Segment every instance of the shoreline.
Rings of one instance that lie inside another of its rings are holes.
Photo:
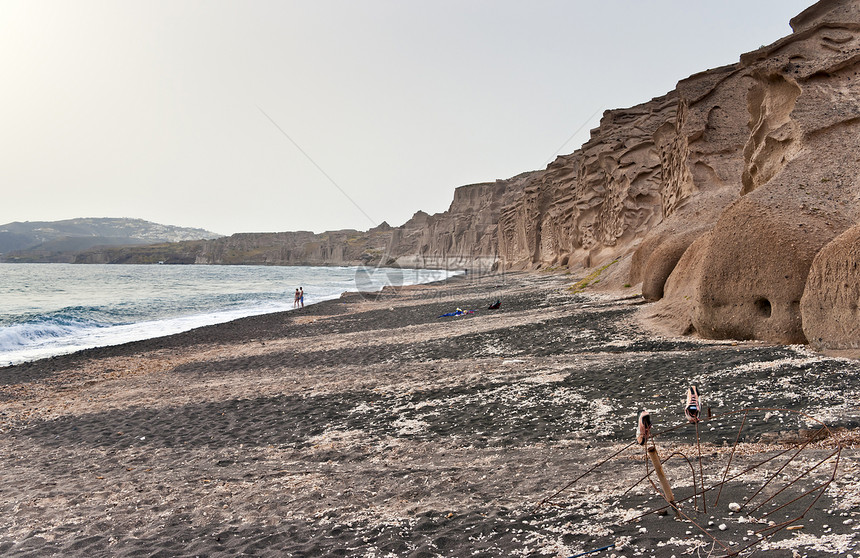
[[[727,484],[720,503],[705,513],[686,502],[684,508],[705,530],[655,513],[630,524],[627,519],[656,507],[660,498],[647,483],[633,486],[645,471],[641,446],[630,445],[637,409],[645,405],[654,416],[661,456],[681,452],[697,463],[696,433],[677,416],[685,384],[696,380],[715,415],[754,406],[794,409],[822,417],[834,430],[834,438],[809,444],[788,467],[796,473],[824,458],[834,443],[844,445],[835,479],[795,532],[783,530],[754,547],[756,556],[833,556],[857,551],[860,499],[856,487],[858,410],[850,402],[860,390],[860,364],[810,353],[802,348],[714,342],[655,336],[638,324],[639,300],[622,294],[572,294],[569,276],[513,272],[502,277],[464,278],[441,285],[418,285],[370,297],[354,294],[293,311],[250,317],[166,337],[85,351],[0,370],[0,553],[16,556],[52,554],[102,556],[160,552],[176,555],[224,555],[240,553],[291,556],[567,556],[612,544],[616,556],[668,556],[714,545],[709,534],[733,549],[751,543],[745,514],[732,514],[725,506],[748,495],[766,467],[755,469]],[[737,468],[748,466],[797,444],[805,425],[792,412],[770,415],[752,412],[734,459]],[[719,482],[739,426],[735,419],[715,418],[700,430],[705,482]],[[679,497],[690,496],[689,467],[675,456],[665,465]],[[535,506],[562,486],[617,451],[621,452],[544,506]],[[797,496],[830,473],[826,468],[784,492]],[[458,307],[477,312],[448,319],[439,316]],[[498,296],[503,302],[498,312],[485,309]]]
[[[59,357],[68,356],[104,348],[124,346],[156,339],[162,339],[181,334],[198,329],[229,323],[238,320],[299,310],[299,308],[288,308],[284,310],[266,310],[260,313],[254,313],[209,324],[199,325],[172,333],[163,334],[130,341],[123,341],[109,344],[90,347],[65,350],[57,354],[19,361],[13,361],[8,364],[0,365],[0,373],[7,368],[44,360],[54,359]],[[341,300],[352,295],[368,298],[381,291],[392,287],[384,286],[375,291],[349,290],[343,291],[338,295],[315,302],[307,304],[308,307],[333,301]],[[397,290],[414,286],[442,284],[465,274],[461,272],[444,271],[455,274],[443,279],[410,285],[396,287]],[[176,319],[184,317],[179,316],[170,319]],[[346,266],[329,266],[333,267],[348,267]],[[422,271],[420,270],[406,270],[410,271]],[[196,316],[183,316],[187,318]]]

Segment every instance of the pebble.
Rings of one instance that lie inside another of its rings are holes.
[[[724,531],[727,529],[727,525],[724,523],[722,523],[718,526],[719,530]]]
[[[741,508],[740,504],[737,503],[737,502],[733,502],[728,505],[729,510],[736,512],[740,510]]]

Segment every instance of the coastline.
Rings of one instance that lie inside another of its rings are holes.
[[[696,380],[716,413],[752,406],[795,409],[823,416],[845,444],[842,470],[797,531],[783,531],[755,547],[756,556],[791,556],[792,547],[811,557],[856,551],[855,522],[859,522],[854,431],[860,420],[850,398],[860,390],[859,364],[812,354],[802,348],[656,337],[637,321],[642,300],[628,293],[580,295],[567,289],[572,280],[564,275],[513,273],[502,276],[468,277],[367,295],[350,294],[298,310],[250,317],[165,337],[101,348],[0,369],[0,493],[0,553],[16,556],[42,555],[227,554],[387,556],[566,556],[614,543],[616,555],[668,556],[694,550],[708,537],[686,523],[655,514],[629,524],[623,520],[658,503],[651,486],[630,487],[642,474],[641,450],[627,451],[638,407],[648,405],[660,429],[678,423],[677,410],[686,382]],[[752,420],[735,460],[746,465],[780,450],[801,428],[790,414],[766,421]],[[726,487],[724,503],[707,514],[728,525],[727,531],[710,530],[722,540],[742,546],[749,526],[724,509],[727,501],[742,501],[758,470]],[[707,478],[719,475],[738,425],[727,419],[702,432]],[[534,507],[558,488],[620,449],[625,451],[547,505]],[[661,451],[692,451],[689,427],[660,438]],[[834,439],[811,444],[792,466],[822,458]],[[689,489],[678,467],[669,468],[680,494]],[[477,312],[453,318],[438,317],[457,308]],[[499,311],[485,310],[496,297],[503,299]]]
[[[407,286],[444,280],[447,275],[464,273],[460,271],[340,267],[331,275],[318,268],[294,266],[298,274],[269,273],[252,266],[222,266],[221,271],[199,271],[209,266],[197,266],[194,271],[164,274],[154,266],[99,265],[92,274],[61,271],[74,264],[54,264],[46,274],[32,270],[42,265],[8,264],[12,268],[25,269],[22,273],[8,277],[7,285],[24,284],[24,289],[0,289],[0,300],[6,311],[0,331],[0,368],[101,347],[120,345],[153,338],[159,338],[233,320],[295,309],[292,291],[282,289],[282,284],[296,283],[310,289],[311,295],[303,300],[306,306],[340,298],[346,292],[376,292],[391,283]],[[189,289],[186,282],[197,285]]]

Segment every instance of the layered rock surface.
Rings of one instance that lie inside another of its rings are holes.
[[[559,158],[544,171],[533,175],[517,201],[503,209],[499,223],[500,254],[509,265],[522,268],[558,265],[593,267],[619,258],[629,261],[629,272],[614,279],[641,285],[645,299],[661,301],[650,312],[676,331],[716,338],[762,339],[779,342],[804,342],[814,329],[818,344],[837,346],[860,342],[856,331],[815,325],[812,313],[839,299],[850,312],[849,296],[837,293],[848,282],[844,269],[855,254],[842,245],[841,273],[809,272],[818,251],[858,221],[858,171],[860,167],[860,1],[830,0],[819,2],[792,20],[792,35],[742,57],[737,64],[703,72],[681,81],[673,92],[630,109],[607,111],[591,139],[573,154]]]
[[[192,264],[321,265],[396,265],[407,267],[493,269],[498,260],[496,235],[499,212],[511,188],[517,187],[520,179],[515,179],[463,186],[456,189],[453,201],[447,211],[431,215],[420,211],[398,228],[384,223],[367,231],[343,230],[318,233],[299,231],[276,233],[241,233],[217,239],[130,247],[104,247],[78,253],[76,263],[147,263]]]
[[[804,333],[811,344],[822,348],[845,349],[860,349],[860,269],[857,264],[860,260],[860,225],[855,225],[834,239],[818,252],[813,262],[807,278],[806,288],[800,302]]]

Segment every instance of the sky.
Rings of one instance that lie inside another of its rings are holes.
[[[652,0],[418,0],[184,1],[0,0],[0,222],[61,220],[78,217],[127,217],[224,233],[302,230],[367,229],[384,221],[398,227],[420,209],[432,213],[447,210],[457,186],[501,179],[544,167],[559,153],[571,153],[587,140],[604,110],[632,106],[672,91],[677,81],[700,71],[737,62],[740,55],[790,34],[789,20],[814,2],[810,0],[724,0],[719,2]]]

